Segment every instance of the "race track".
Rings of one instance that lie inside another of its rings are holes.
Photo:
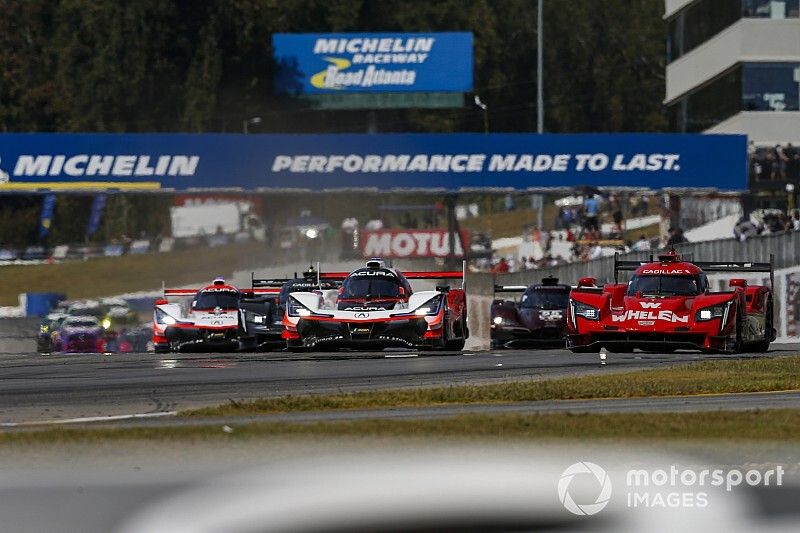
[[[688,352],[669,354],[609,354],[607,365],[600,366],[597,354],[576,355],[564,350],[512,350],[462,354],[454,353],[418,354],[414,352],[318,353],[301,356],[283,353],[251,354],[147,354],[44,356],[37,354],[3,357],[0,361],[0,422],[7,426],[22,423],[140,414],[151,415],[238,400],[277,395],[350,391],[386,388],[420,387],[469,383],[485,383],[624,371],[719,358],[762,357],[768,354],[749,354],[741,356],[711,356]],[[706,408],[717,408],[721,405],[739,408],[757,408],[772,401],[752,396],[743,396],[716,404],[706,402]],[[773,345],[768,356],[798,354],[800,345]],[[552,411],[555,407],[543,404],[524,407],[529,412]],[[608,410],[610,406],[575,405],[574,410]],[[800,395],[783,399],[783,406],[800,406]],[[686,410],[685,404],[662,405],[658,410]],[[618,403],[618,410],[644,410],[639,399],[639,407]],[[435,412],[418,416],[438,416]]]

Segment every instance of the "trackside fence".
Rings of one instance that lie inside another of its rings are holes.
[[[742,242],[732,238],[683,244],[675,247],[681,255],[700,261],[742,261],[767,262],[773,253],[775,262],[775,324],[778,334],[778,342],[800,342],[800,232],[789,232],[752,238]],[[605,257],[597,260],[554,267],[497,275],[497,284],[533,284],[546,275],[553,275],[565,283],[576,284],[581,277],[595,277],[598,284],[614,282],[613,268],[614,257]],[[760,274],[713,274],[708,277],[716,290],[726,290],[728,280],[732,277],[744,278],[750,283],[769,284],[769,276]],[[645,260],[649,258],[649,253],[626,253],[619,257],[627,260]],[[620,273],[620,281],[627,281],[626,273]]]

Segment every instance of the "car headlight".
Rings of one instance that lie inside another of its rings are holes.
[[[570,302],[572,309],[573,316],[575,317],[579,316],[591,320],[599,320],[600,312],[599,314],[599,309],[584,303],[572,300]]]
[[[513,326],[518,325],[516,321],[507,317],[497,316],[492,319],[493,324],[499,326],[501,325],[506,326]]]
[[[437,296],[432,298],[416,309],[413,313],[417,316],[434,316],[439,313],[442,300],[442,296]]]
[[[706,321],[722,317],[723,321],[727,318],[727,314],[730,307],[730,302],[726,302],[728,303],[715,305],[698,310],[695,315],[695,321]]]
[[[290,297],[287,303],[287,314],[292,317],[307,317],[313,315],[314,313],[295,299]]]
[[[156,308],[155,313],[156,322],[163,325],[173,325],[177,323],[177,320],[160,309]]]

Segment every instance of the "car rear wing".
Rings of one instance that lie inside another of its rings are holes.
[[[290,278],[255,278],[254,272],[251,272],[251,291],[255,294],[279,294],[284,284],[290,280]]]
[[[738,273],[769,273],[771,288],[774,288],[774,254],[770,254],[769,262],[727,261],[694,261],[683,256],[680,260],[690,262],[698,267],[707,273],[723,272]],[[615,283],[618,283],[618,272],[623,271],[634,271],[641,266],[655,261],[651,254],[649,261],[640,261],[620,260],[618,254],[614,255],[614,273]]]
[[[523,293],[527,290],[527,286],[523,285],[494,285],[494,292],[496,293],[500,292],[511,293]]]
[[[769,258],[769,262],[751,262],[729,261],[705,262],[692,262],[705,272],[722,272],[755,273],[768,273],[770,280],[770,288],[774,289],[774,254],[770,254]]]
[[[462,289],[465,289],[466,260],[462,264],[462,271],[401,271],[403,276],[409,280],[416,280],[425,279],[429,280],[450,279],[460,279],[462,282]],[[319,280],[340,281],[344,281],[350,274],[350,272],[319,272]]]

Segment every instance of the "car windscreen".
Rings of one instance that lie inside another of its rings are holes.
[[[395,298],[400,296],[400,285],[397,277],[386,278],[362,277],[350,277],[344,282],[342,298],[368,298],[372,299],[384,297]]]
[[[643,275],[641,276],[634,276],[629,283],[626,295],[630,296],[634,296],[638,294],[664,296],[679,295],[686,296],[700,294],[700,281],[698,276],[684,275]]]
[[[192,306],[194,310],[207,310],[214,309],[218,307],[222,309],[238,309],[239,297],[238,293],[231,291],[222,291],[216,292],[202,291],[197,294],[194,302]]]
[[[526,292],[523,296],[521,303],[521,308],[528,308],[549,310],[556,309],[566,309],[568,305],[569,292],[567,290],[547,289],[534,289]]]

